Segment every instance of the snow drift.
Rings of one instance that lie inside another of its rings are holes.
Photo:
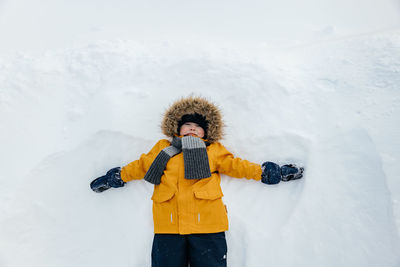
[[[305,165],[305,179],[271,186],[258,182],[224,176],[222,184],[230,220],[230,229],[227,233],[228,266],[399,266],[399,258],[398,211],[400,195],[397,179],[400,143],[397,122],[400,116],[400,96],[398,92],[400,65],[400,31],[389,31],[381,33],[273,50],[260,45],[250,47],[231,44],[179,43],[142,43],[131,41],[108,41],[31,56],[22,54],[5,57],[0,61],[0,122],[3,127],[1,132],[0,229],[0,266],[149,266],[152,237],[151,196],[153,186],[143,181],[130,182],[126,187],[96,194],[89,190],[90,181],[113,167],[126,164],[136,159],[162,137],[159,127],[164,109],[177,98],[193,94],[207,97],[219,105],[227,125],[224,145],[238,156],[259,163],[267,160]]]

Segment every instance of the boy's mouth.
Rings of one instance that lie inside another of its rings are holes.
[[[184,136],[192,136],[197,137],[197,135],[193,133],[189,133]]]

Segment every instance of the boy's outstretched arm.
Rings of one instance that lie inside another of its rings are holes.
[[[230,176],[240,178],[244,177],[250,179],[260,180],[266,184],[276,184],[281,181],[288,181],[298,179],[300,179],[303,175],[304,168],[291,164],[283,165],[281,168],[278,164],[271,162],[265,162],[261,165],[250,162],[233,156],[223,145],[219,143],[218,148],[217,167],[220,172]]]
[[[240,158],[235,156],[230,152],[220,143],[215,144],[216,150],[216,167],[219,172],[227,175],[233,177],[240,178],[244,178],[258,180],[262,180],[262,170],[260,165]]]
[[[151,150],[146,154],[142,154],[138,160],[136,160],[121,168],[117,167],[109,170],[106,175],[99,177],[92,181],[90,185],[91,189],[95,192],[100,193],[112,187],[116,188],[124,186],[127,181],[142,179],[157,155],[162,149],[169,145],[168,141],[163,139],[157,142]]]

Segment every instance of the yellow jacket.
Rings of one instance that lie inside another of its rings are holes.
[[[195,233],[211,233],[220,232],[228,230],[228,221],[226,208],[222,201],[223,194],[220,185],[220,174],[225,174],[234,177],[261,180],[261,166],[239,158],[235,158],[222,144],[216,142],[207,146],[207,151],[212,175],[210,178],[198,179],[193,180],[184,178],[184,168],[183,153],[177,154],[168,161],[159,185],[155,185],[152,198],[153,202],[154,233],[161,233],[188,234]],[[122,168],[121,173],[122,180],[126,182],[137,179],[143,179],[150,166],[160,151],[166,147],[170,146],[170,142],[166,139],[162,139],[153,147],[149,153],[141,155],[140,159],[134,161]]]

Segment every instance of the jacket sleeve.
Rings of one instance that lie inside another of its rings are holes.
[[[230,152],[220,143],[216,143],[217,147],[217,157],[216,161],[217,163],[216,167],[219,172],[233,177],[240,178],[244,178],[257,180],[261,180],[261,172],[262,174],[261,165],[236,157]]]
[[[156,143],[152,149],[146,154],[142,154],[139,159],[132,162],[125,166],[121,170],[121,179],[126,182],[133,180],[143,179],[147,171],[158,154],[161,150],[170,145],[169,140],[163,139]]]

